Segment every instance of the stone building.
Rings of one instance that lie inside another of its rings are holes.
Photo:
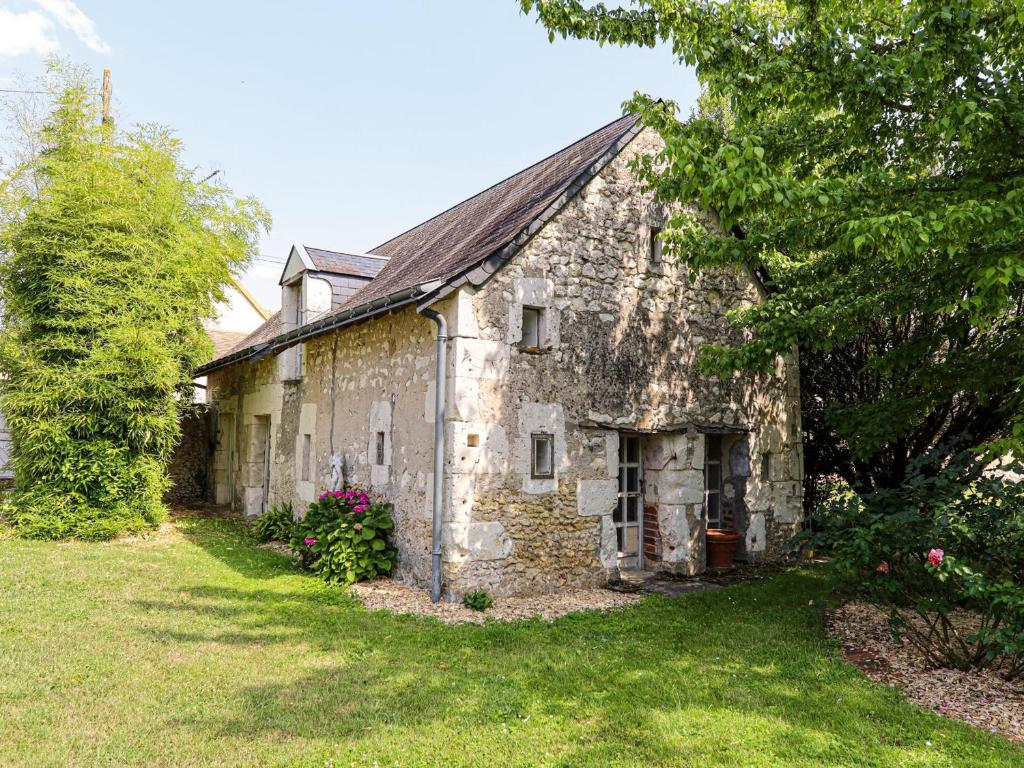
[[[774,372],[721,379],[703,373],[697,364],[701,344],[739,339],[725,320],[728,309],[761,300],[761,286],[749,269],[724,270],[696,276],[662,258],[657,233],[664,218],[629,168],[631,158],[659,150],[657,136],[629,115],[362,255],[293,247],[282,277],[282,310],[229,352],[204,367],[218,420],[212,472],[215,500],[256,516],[275,503],[291,501],[299,511],[332,482],[358,485],[395,504],[398,579],[430,583],[436,400],[444,406],[440,514],[442,577],[449,598],[479,586],[499,596],[602,583],[623,567],[695,574],[704,568],[706,527],[732,527],[741,534],[741,558],[776,557],[800,518],[802,462],[798,370],[795,358],[778,359]],[[435,336],[442,320],[447,326],[443,397],[435,398]]]

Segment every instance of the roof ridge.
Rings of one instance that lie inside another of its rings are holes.
[[[303,248],[339,255],[366,258],[389,260],[391,257],[371,253],[348,251],[342,251],[314,246],[310,246],[304,243]]]
[[[635,122],[641,118],[640,113],[629,113],[600,127],[577,140],[555,151],[535,162],[517,171],[476,193],[454,204],[434,215],[412,226],[370,249],[367,255],[377,255],[372,252],[380,249],[415,230],[437,219],[455,209],[485,194],[495,188],[521,175],[584,142],[599,133],[618,123],[631,119]]]

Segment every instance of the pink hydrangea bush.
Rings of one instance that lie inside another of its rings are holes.
[[[345,584],[372,579],[390,572],[394,566],[396,554],[390,536],[394,528],[390,504],[371,500],[369,494],[359,488],[348,488],[343,490],[325,491],[310,506],[304,518],[295,524],[291,545],[298,554],[302,565],[330,582]]]

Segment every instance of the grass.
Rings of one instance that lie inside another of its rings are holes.
[[[638,606],[611,614],[579,613],[556,622],[447,627],[430,620],[366,612],[345,592],[295,572],[286,558],[253,547],[243,528],[229,520],[187,519],[156,540],[97,544],[0,541],[0,766],[150,766],[545,765],[744,766],[1021,766],[1024,750],[995,736],[921,711],[839,661],[823,636],[817,606],[821,585],[814,575],[802,571],[680,599],[649,598]]]

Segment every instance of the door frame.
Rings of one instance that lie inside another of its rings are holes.
[[[612,519],[616,532],[617,557],[620,568],[623,560],[635,557],[637,561],[633,567],[639,570],[644,569],[644,514],[643,439],[641,433],[619,432],[617,507]],[[625,529],[636,527],[637,534],[637,548],[635,553],[624,554],[619,546],[620,540],[625,543]],[[636,498],[636,521],[628,521],[628,506],[630,497]],[[636,488],[628,489],[629,469],[636,469]],[[635,441],[636,449],[636,461],[628,461],[628,449],[631,441]]]

